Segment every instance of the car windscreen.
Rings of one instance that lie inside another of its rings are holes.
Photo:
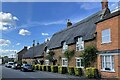
[[[13,65],[15,63],[10,63],[8,64]]]

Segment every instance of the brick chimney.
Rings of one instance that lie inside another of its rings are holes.
[[[70,20],[69,18],[67,21],[67,28],[71,27],[72,25],[71,21]]]
[[[102,0],[101,5],[102,3],[102,10],[106,8],[108,8],[108,0]]]
[[[27,50],[27,46],[24,46],[24,50]]]

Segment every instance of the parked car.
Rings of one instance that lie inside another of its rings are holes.
[[[21,67],[21,71],[24,71],[22,72],[27,71],[33,71],[33,69],[32,65],[28,64],[23,64]]]
[[[16,63],[11,67],[14,69],[21,69],[21,64]]]
[[[12,68],[12,67],[14,64],[14,62],[8,62],[6,65],[6,67],[11,68]]]

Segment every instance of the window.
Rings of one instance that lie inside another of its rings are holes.
[[[102,43],[107,43],[111,42],[110,31],[110,29],[106,29],[102,31]]]
[[[65,41],[63,44],[62,53],[64,53],[68,48],[68,44],[67,46]]]
[[[76,58],[76,67],[79,68],[83,67],[83,58],[79,57],[80,58]]]
[[[68,65],[68,59],[66,58],[62,58],[62,66],[67,67]]]
[[[101,58],[101,62],[102,66],[101,67],[103,71],[114,71],[114,56],[112,55],[102,55]]]
[[[79,51],[84,50],[84,41],[82,41],[82,37],[80,37],[77,39],[76,46],[76,51]]]
[[[50,50],[47,48],[46,50],[46,54],[47,56]]]
[[[49,60],[45,60],[45,65],[49,65]]]

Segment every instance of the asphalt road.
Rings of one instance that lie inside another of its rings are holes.
[[[14,80],[12,79],[17,80],[19,79],[20,80],[22,79],[23,80],[29,79],[27,80],[43,80],[41,79],[45,80],[43,79],[47,80],[45,79],[49,80],[51,79],[54,80],[52,79],[57,80],[79,80],[84,79],[77,76],[73,76],[65,74],[54,73],[50,72],[39,71],[29,72],[21,72],[20,70],[16,70],[9,68],[3,67],[5,66],[0,66],[1,69],[2,67],[2,80]]]

